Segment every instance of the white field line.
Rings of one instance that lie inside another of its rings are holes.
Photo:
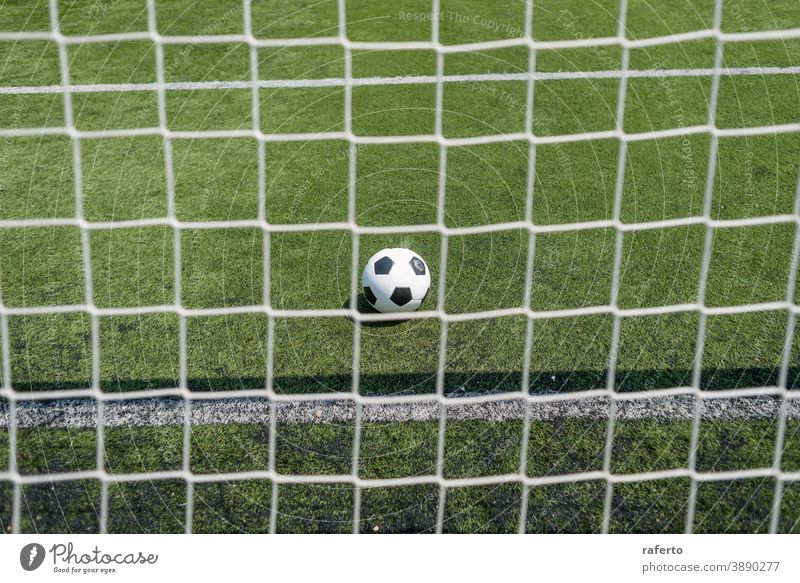
[[[466,83],[500,81],[603,79],[687,77],[738,76],[785,75],[800,74],[800,66],[784,67],[761,67],[672,69],[573,71],[470,74],[466,75],[450,75],[439,78],[435,75],[419,76],[374,77],[352,78],[352,86],[431,84],[440,81],[447,83]],[[126,91],[155,91],[162,88],[168,91],[193,90],[206,90],[291,88],[343,87],[346,83],[344,78],[310,79],[216,81],[149,83],[94,84],[34,86],[22,86],[0,87],[0,94],[53,94],[68,91],[72,93],[96,93]]]
[[[97,407],[93,400],[66,400],[52,401],[22,401],[16,405],[16,426],[22,428],[42,427],[59,428],[95,428],[97,424]],[[184,419],[184,402],[179,399],[154,398],[123,402],[106,402],[103,411],[104,427],[119,427],[183,425]],[[193,401],[191,419],[193,425],[214,425],[243,423],[268,425],[270,421],[270,405],[266,399],[230,399],[226,400]],[[694,399],[690,394],[641,400],[618,401],[615,418],[622,420],[692,421],[694,413]],[[353,423],[356,405],[349,401],[321,401],[279,402],[277,409],[278,423],[297,424]],[[781,400],[774,397],[743,397],[703,400],[702,418],[708,420],[743,420],[778,419]],[[531,405],[530,419],[536,421],[554,421],[571,418],[607,420],[610,401],[605,396],[577,400],[535,403]],[[388,423],[414,421],[438,422],[440,413],[439,404],[434,402],[412,402],[399,404],[364,405],[362,409],[362,421]],[[474,420],[497,421],[521,420],[524,415],[524,403],[519,400],[491,401],[460,406],[454,397],[454,403],[446,407],[448,420]],[[788,419],[800,419],[800,399],[791,399],[788,404]],[[0,427],[7,427],[9,420],[8,410],[0,406]]]

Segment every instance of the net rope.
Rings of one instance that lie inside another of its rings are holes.
[[[353,488],[353,531],[359,532],[362,488],[431,484],[440,488],[436,532],[443,531],[446,491],[455,487],[517,483],[522,486],[518,530],[525,533],[530,487],[594,480],[606,482],[601,531],[609,532],[614,484],[684,477],[691,483],[684,530],[693,531],[698,483],[770,477],[775,485],[769,531],[778,531],[784,483],[800,480],[800,472],[782,471],[781,462],[790,400],[800,404],[800,391],[788,390],[789,363],[800,307],[793,302],[800,256],[800,174],[792,213],[741,219],[712,219],[712,196],[719,138],[800,132],[800,123],[729,129],[716,128],[715,117],[721,77],[739,75],[797,75],[800,67],[722,67],[722,53],[725,42],[800,39],[800,28],[727,34],[721,30],[722,0],[715,0],[712,28],[639,40],[626,39],[627,0],[620,0],[617,36],[559,41],[535,41],[532,31],[532,2],[525,2],[525,30],[521,38],[444,46],[439,40],[440,0],[433,0],[430,42],[353,42],[346,37],[346,0],[338,0],[338,34],[327,38],[259,39],[253,35],[250,0],[243,0],[243,35],[167,36],[158,33],[155,0],[147,0],[148,31],[90,36],[65,36],[59,31],[58,0],[49,0],[50,32],[0,32],[0,41],[53,41],[58,49],[61,85],[34,87],[0,87],[0,94],[62,94],[65,123],[64,127],[0,128],[0,137],[69,136],[72,146],[75,217],[0,221],[0,228],[71,226],[80,228],[86,303],[76,305],[13,307],[0,302],[2,381],[0,396],[8,405],[9,463],[0,480],[13,482],[12,531],[21,532],[22,485],[92,479],[101,482],[100,532],[107,531],[109,483],[177,479],[187,483],[185,526],[192,533],[195,483],[266,479],[273,485],[269,531],[276,532],[279,488],[284,484],[351,484]],[[359,235],[377,234],[438,233],[441,239],[438,305],[433,309],[408,314],[409,319],[437,318],[442,322],[435,393],[411,396],[364,396],[359,393],[361,323],[394,319],[392,314],[362,314],[356,308],[291,310],[276,309],[270,305],[270,233],[323,231],[349,231],[352,235],[350,296],[355,299],[359,290]],[[163,137],[167,200],[167,217],[113,222],[88,222],[83,215],[81,141],[89,138],[155,136]],[[172,138],[210,139],[252,137],[258,142],[258,219],[184,222],[176,218]],[[272,142],[334,140],[349,142],[347,222],[307,224],[270,224],[266,218],[265,144]],[[623,223],[620,217],[628,143],[695,134],[711,136],[702,215],[641,223]],[[358,144],[434,143],[439,145],[438,207],[436,224],[371,227],[356,224],[356,176]],[[551,225],[534,225],[532,211],[537,145],[608,139],[620,141],[612,219]],[[444,220],[445,182],[448,148],[513,141],[528,142],[525,219],[521,221],[457,228],[447,227]],[[94,305],[89,238],[91,231],[157,225],[173,229],[174,303],[166,305],[124,308],[100,308]],[[184,229],[255,228],[263,232],[263,301],[259,305],[187,310],[181,303],[181,239]],[[713,233],[715,229],[791,223],[795,229],[785,301],[718,307],[704,305]],[[693,303],[630,309],[617,307],[623,236],[626,232],[703,225],[705,234],[697,300]],[[449,236],[521,230],[528,232],[525,296],[521,307],[449,315],[444,308]],[[610,303],[602,306],[545,311],[531,309],[531,286],[537,234],[611,228],[616,232]],[[91,318],[91,387],[23,393],[13,390],[9,341],[9,316],[81,312]],[[187,317],[251,313],[267,316],[267,370],[264,389],[202,393],[189,390],[187,375]],[[781,310],[789,314],[777,385],[707,392],[701,389],[702,356],[707,317],[767,311]],[[275,320],[283,318],[348,317],[354,322],[352,387],[350,392],[286,395],[273,390]],[[575,393],[532,395],[528,390],[533,330],[540,320],[607,313],[614,318],[606,388]],[[173,313],[179,318],[179,386],[111,394],[101,391],[99,317]],[[448,323],[512,316],[526,316],[525,350],[520,392],[450,398],[444,393]],[[626,317],[697,312],[699,321],[691,386],[619,393],[614,389],[620,321]],[[94,470],[22,476],[17,469],[17,402],[92,398],[97,408],[97,466]],[[182,470],[116,474],[107,473],[104,462],[104,406],[106,402],[176,396],[184,399]],[[251,397],[267,399],[270,409],[268,470],[193,475],[190,463],[192,402]],[[526,469],[531,409],[535,404],[592,399],[606,397],[610,404],[602,470],[549,476],[529,476]],[[437,404],[439,424],[435,474],[387,479],[363,479],[358,474],[363,407],[413,402]],[[680,395],[695,398],[688,466],[684,468],[617,474],[610,470],[617,402],[655,399]],[[448,408],[515,399],[525,404],[519,472],[515,473],[455,479],[444,477],[444,439]],[[282,475],[275,468],[277,411],[279,404],[322,400],[352,403],[355,409],[351,473],[342,475]],[[769,467],[732,471],[699,472],[696,467],[700,420],[706,400],[772,396],[780,401],[773,462]],[[447,82],[496,81],[527,81],[525,132],[464,138],[446,138],[442,132],[443,87]],[[549,137],[534,134],[533,101],[536,81],[551,79],[619,79],[615,129]],[[623,131],[628,78],[712,77],[706,124],[637,133]],[[432,83],[436,86],[435,132],[431,135],[357,137],[352,130],[352,90],[354,86]],[[342,86],[344,95],[344,131],[307,134],[264,134],[260,128],[259,89],[265,88]],[[71,85],[66,48],[73,44],[147,40],[155,46],[156,83]],[[173,90],[248,89],[252,91],[252,129],[231,130],[173,131],[167,125],[166,92]],[[165,44],[243,43],[249,47],[251,80],[166,83],[163,48]],[[158,127],[78,131],[73,120],[72,94],[113,91],[157,91]],[[260,80],[258,69],[258,47],[341,45],[344,51],[344,77],[334,79]],[[365,50],[429,49],[436,52],[436,76],[354,78],[351,52]],[[629,50],[708,38],[715,42],[714,68],[629,70]],[[528,73],[445,76],[444,55],[519,46],[529,48]],[[623,51],[620,69],[611,71],[536,72],[536,53],[544,49],[592,48],[617,45]]]

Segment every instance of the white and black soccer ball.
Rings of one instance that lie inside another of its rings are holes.
[[[427,264],[417,253],[405,248],[390,248],[381,250],[370,258],[362,272],[362,285],[365,298],[378,312],[410,312],[419,308],[430,288],[430,271]]]

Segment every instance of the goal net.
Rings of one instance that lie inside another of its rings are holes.
[[[761,4],[737,0],[572,2],[357,1],[200,3],[121,0],[51,1],[0,6],[0,229],[2,262],[0,432],[0,517],[9,532],[236,531],[797,532],[800,517],[800,342],[798,338],[800,26],[789,0]],[[398,318],[364,308],[359,277],[366,258],[380,247],[412,247],[432,265],[433,290],[419,311]],[[244,509],[221,517],[225,505]]]

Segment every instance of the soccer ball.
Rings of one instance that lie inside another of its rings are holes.
[[[373,307],[380,312],[410,312],[418,309],[430,289],[430,272],[426,263],[419,255],[408,249],[402,248],[382,249],[370,258],[362,272],[362,283],[364,296]]]

